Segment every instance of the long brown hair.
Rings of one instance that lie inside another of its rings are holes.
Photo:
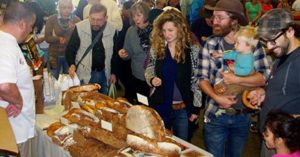
[[[157,18],[154,22],[153,30],[151,34],[151,46],[152,50],[156,53],[157,59],[160,60],[164,58],[165,54],[165,41],[162,30],[163,25],[167,22],[173,22],[175,26],[177,29],[177,39],[178,39],[176,44],[175,49],[176,52],[174,58],[175,59],[177,63],[184,62],[185,60],[185,51],[184,51],[189,45],[190,44],[194,44],[195,42],[192,37],[190,29],[186,19],[182,14],[174,9],[171,9],[164,12],[160,15]]]

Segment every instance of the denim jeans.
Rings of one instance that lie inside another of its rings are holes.
[[[170,115],[170,117],[162,117],[163,120],[166,128],[168,129],[172,129],[174,135],[186,141],[188,140],[188,118],[186,109],[183,109],[179,110],[173,110]],[[161,115],[164,113],[160,114]]]
[[[105,71],[103,70],[101,71],[92,71],[91,73],[91,77],[89,81],[89,83],[96,83],[100,84],[101,88],[99,92],[103,94],[107,95],[108,91],[108,88],[107,79],[105,75]]]
[[[58,77],[62,70],[63,75],[64,74],[68,74],[68,71],[69,67],[65,58],[65,56],[57,56],[57,65],[56,69],[52,69],[51,71],[53,72],[54,77],[58,79]]]
[[[250,119],[250,114],[241,114],[233,116],[225,115],[227,114],[221,114],[223,115],[213,118],[212,118],[210,122],[204,124],[204,140],[206,147],[207,151],[208,151],[214,155],[214,157],[223,157],[224,155],[227,157],[240,157],[242,156],[242,152],[248,136],[251,122]]]

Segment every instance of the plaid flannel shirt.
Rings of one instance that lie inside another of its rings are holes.
[[[222,72],[224,68],[223,57],[217,58],[212,57],[212,53],[216,51],[222,53],[225,51],[223,44],[223,40],[221,37],[217,37],[211,36],[213,37],[208,38],[206,43],[202,49],[200,50],[199,57],[198,75],[196,76],[201,80],[205,80],[209,82],[212,86],[218,81],[222,79],[221,72]],[[263,74],[265,79],[269,77],[270,71],[270,64],[267,59],[264,51],[260,44],[258,44],[254,52],[254,70]],[[204,116],[205,116],[205,122],[209,122],[212,117],[215,116],[215,112],[217,112],[218,108],[219,108],[217,103],[212,99],[208,96],[206,103],[206,108]]]

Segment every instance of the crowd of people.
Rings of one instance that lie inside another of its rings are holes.
[[[299,74],[300,70],[300,26],[294,18],[292,12],[297,10],[298,0],[291,2],[287,0],[276,1],[264,0],[251,0],[247,1],[233,0],[172,0],[166,1],[162,0],[150,1],[145,0],[121,2],[122,9],[118,8],[117,2],[110,0],[81,0],[75,11],[72,0],[57,0],[57,14],[50,15],[38,14],[42,10],[31,1],[19,2],[15,0],[5,3],[6,7],[0,9],[0,74],[0,106],[6,109],[22,157],[32,156],[30,150],[30,141],[34,136],[35,114],[35,97],[31,71],[27,64],[19,46],[29,34],[40,34],[36,41],[38,45],[44,41],[50,45],[46,48],[41,46],[40,51],[45,51],[45,67],[49,68],[53,76],[57,78],[60,73],[68,74],[73,79],[76,74],[82,84],[97,83],[101,85],[100,93],[107,94],[110,84],[123,84],[124,97],[134,104],[138,104],[137,93],[148,97],[149,106],[158,112],[164,122],[166,128],[172,131],[174,135],[189,142],[193,134],[192,126],[198,119],[201,108],[204,113],[203,139],[205,144],[205,149],[216,157],[240,157],[248,138],[251,125],[251,115],[256,111],[246,108],[242,99],[242,93],[232,94],[221,94],[216,91],[215,85],[221,82],[227,86],[250,87],[251,91],[246,96],[252,105],[262,109],[259,112],[259,131],[263,136],[260,157],[278,157],[283,156],[300,157],[300,78]]]

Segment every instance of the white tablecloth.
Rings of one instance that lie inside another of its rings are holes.
[[[65,150],[60,147],[52,142],[50,138],[47,136],[46,132],[37,127],[36,129],[37,131],[37,135],[34,140],[36,140],[37,144],[37,157],[71,157],[71,156],[68,151]]]

